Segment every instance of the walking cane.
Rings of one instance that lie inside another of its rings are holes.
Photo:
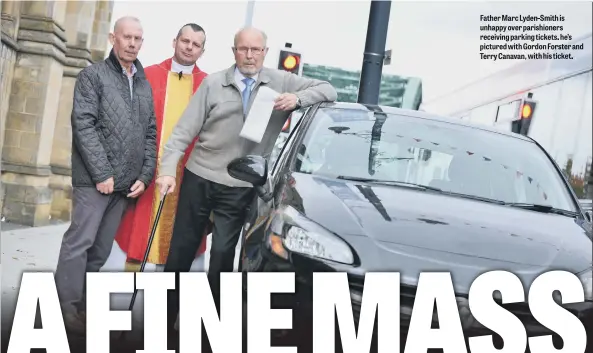
[[[160,202],[155,219],[151,232],[148,242],[146,250],[141,265],[139,272],[143,272],[146,265],[151,248],[152,243],[154,238],[165,201],[168,190],[167,188]],[[135,288],[129,307],[129,311],[132,312],[135,302],[138,291],[139,289]],[[123,338],[126,331],[123,331],[120,337]]]
[[[152,243],[155,235],[163,207],[165,202],[168,189],[167,189],[160,202],[155,219],[150,236],[148,241],[147,248],[144,255],[139,272],[143,272],[146,265],[151,248]],[[139,289],[135,288],[130,304],[129,309],[132,312],[134,305],[138,290]]]

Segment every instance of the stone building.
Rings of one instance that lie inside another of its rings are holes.
[[[95,61],[104,59],[108,44],[108,35],[110,30],[113,1],[98,0],[94,1],[5,1],[1,2],[1,46],[0,79],[1,85],[0,106],[1,122],[0,129],[1,163],[0,210],[6,221],[32,226],[46,225],[52,220],[70,221],[71,199],[70,169],[71,141],[70,117],[75,79],[80,70]]]

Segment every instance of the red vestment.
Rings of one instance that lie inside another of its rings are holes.
[[[171,106],[176,99],[182,94],[184,104],[193,95],[206,75],[196,65],[191,75],[180,75],[171,71],[172,57],[160,63],[145,68],[145,74],[152,88],[157,129],[157,160],[159,160],[162,146],[166,141],[161,141],[164,133],[169,133],[185,106]],[[119,227],[115,240],[119,246],[127,255],[128,263],[135,261],[141,261],[144,257],[160,198],[154,179],[143,194],[138,198],[136,203],[131,205],[126,212]],[[179,191],[184,168],[190,153],[196,143],[197,137],[187,149],[184,157],[179,164],[175,191],[167,196],[159,222],[157,235],[153,241],[150,254],[147,263],[164,264],[167,257],[172,234]],[[206,235],[211,232],[212,224],[205,231],[203,241],[198,250],[197,257],[206,251]],[[189,90],[193,81],[193,92]],[[164,132],[164,123],[168,123]],[[170,96],[167,100],[167,93],[174,96]],[[158,168],[155,174],[155,179],[158,172]],[[167,112],[172,116],[167,117]],[[165,105],[169,102],[169,106]]]

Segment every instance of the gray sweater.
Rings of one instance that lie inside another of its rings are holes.
[[[177,166],[190,143],[198,136],[198,141],[193,149],[186,165],[187,169],[198,176],[217,183],[234,187],[252,187],[251,184],[232,178],[227,171],[227,166],[233,159],[250,154],[256,154],[268,157],[283,126],[291,113],[290,111],[273,111],[262,141],[256,143],[239,136],[245,119],[243,110],[241,93],[235,82],[235,64],[228,69],[209,75],[203,80],[174,129],[164,148],[157,176],[176,176]],[[249,105],[250,107],[260,86],[266,86],[280,93],[294,93],[300,98],[302,108],[324,101],[334,101],[338,98],[336,91],[328,82],[302,77],[282,70],[262,68],[251,93]]]

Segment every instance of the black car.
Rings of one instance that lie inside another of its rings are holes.
[[[296,294],[288,299],[295,315],[311,312],[312,272],[335,271],[348,272],[355,322],[360,309],[364,276],[367,271],[400,271],[402,280],[401,297],[403,332],[414,301],[415,281],[422,271],[451,271],[457,297],[466,297],[472,281],[487,270],[507,270],[519,275],[523,283],[529,283],[541,273],[555,269],[568,270],[578,275],[584,285],[587,302],[564,306],[586,323],[589,338],[593,321],[593,299],[591,295],[592,241],[591,216],[580,208],[578,200],[559,167],[540,145],[528,137],[439,117],[423,112],[350,103],[322,103],[296,113],[302,115],[277,157],[268,164],[265,159],[254,156],[237,159],[228,165],[229,174],[256,186],[260,196],[246,225],[242,261],[242,272],[292,271],[297,279]],[[505,306],[523,321],[529,337],[550,332],[532,318],[526,303]],[[465,328],[474,336],[487,328],[479,325]]]

